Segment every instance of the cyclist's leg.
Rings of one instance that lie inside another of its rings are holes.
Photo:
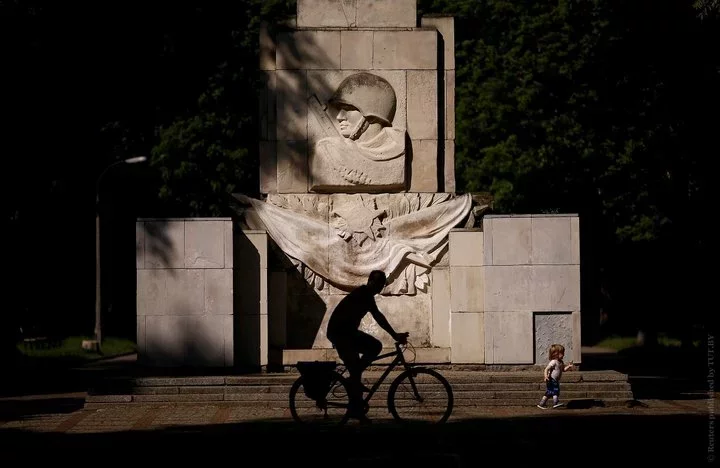
[[[354,340],[350,337],[342,337],[336,339],[335,346],[338,356],[344,363],[349,373],[348,383],[350,388],[348,388],[351,411],[362,409],[362,393],[360,385],[361,380],[362,366],[358,351],[355,346]]]
[[[361,372],[365,370],[380,354],[382,351],[382,346],[381,342],[372,336],[361,331],[357,331],[354,340],[356,347],[363,356],[360,360],[361,366]]]

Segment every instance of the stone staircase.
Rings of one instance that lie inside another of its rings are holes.
[[[222,376],[107,378],[89,390],[84,406],[91,408],[122,404],[130,405],[168,403],[200,403],[283,409],[288,408],[288,398],[291,385],[299,377],[297,373],[262,374]],[[544,385],[538,372],[518,371],[499,372],[443,370],[437,370],[448,380],[453,390],[455,407],[498,406],[529,406],[536,404],[544,392]],[[570,407],[611,406],[622,406],[630,404],[634,399],[627,375],[612,371],[576,371],[566,373],[561,384],[561,400]],[[386,403],[387,391],[392,380],[400,372],[392,372],[372,398],[371,405],[382,406]],[[368,370],[364,375],[365,384],[370,387],[382,373]]]

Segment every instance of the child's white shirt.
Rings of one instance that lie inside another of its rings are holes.
[[[552,359],[548,364],[545,369],[546,376],[548,371],[551,371],[550,377],[555,380],[559,381],[561,377],[564,370],[564,364],[556,359]]]

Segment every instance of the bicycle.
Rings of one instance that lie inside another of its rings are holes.
[[[447,421],[453,409],[454,397],[450,384],[438,371],[406,361],[404,354],[407,345],[395,342],[395,351],[380,355],[372,361],[374,363],[383,359],[394,356],[393,360],[369,390],[363,399],[365,414],[369,412],[369,402],[392,371],[401,364],[403,370],[390,384],[387,395],[387,408],[395,420],[402,423],[410,422],[412,414],[405,414],[412,403],[428,404],[428,411],[422,414],[433,417],[433,424],[441,424]],[[343,425],[349,420],[349,384],[345,374],[347,370],[333,361],[301,361],[296,364],[301,374],[292,385],[289,394],[290,413],[296,422],[306,424],[317,422],[328,425]],[[408,397],[403,397],[400,391],[411,390]],[[425,383],[418,382],[427,377],[431,382]],[[307,409],[308,415],[303,414]]]

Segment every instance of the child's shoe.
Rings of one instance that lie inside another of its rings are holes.
[[[564,406],[564,403],[559,402],[555,404],[553,406],[554,409]]]

